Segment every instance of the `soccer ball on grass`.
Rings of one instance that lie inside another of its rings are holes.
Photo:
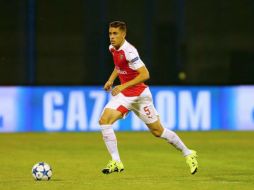
[[[52,176],[52,170],[49,164],[48,164],[44,162],[38,162],[40,163],[36,163],[32,168],[32,176],[33,176],[35,180],[50,180]]]

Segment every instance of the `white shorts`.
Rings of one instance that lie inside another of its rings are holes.
[[[125,96],[121,93],[115,96],[112,96],[112,98],[107,104],[104,109],[108,108],[113,109],[120,111],[123,115],[123,117],[125,117],[129,111],[133,111],[139,118],[147,124],[153,123],[154,122],[158,120],[158,113],[154,106],[151,93],[148,87],[138,96],[129,97]]]

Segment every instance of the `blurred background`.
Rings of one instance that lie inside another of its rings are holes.
[[[0,176],[0,190],[17,189],[69,189],[82,190],[140,189],[153,190],[162,189],[229,190],[253,190],[254,169],[254,40],[254,0],[0,0],[0,161],[1,165]],[[147,126],[131,111],[127,117],[114,123],[113,127],[117,134],[121,155],[127,170],[125,174],[112,176],[105,178],[100,175],[100,169],[108,159],[100,131],[101,127],[98,122],[104,107],[113,96],[102,89],[114,66],[109,50],[108,27],[109,23],[116,20],[124,21],[127,25],[127,40],[137,48],[141,58],[149,69],[151,78],[147,82],[153,96],[153,103],[160,116],[159,119],[164,127],[177,132],[186,144],[200,153],[200,172],[194,179],[189,176],[180,154],[172,151],[150,135],[137,132],[148,131]],[[53,177],[51,183],[34,183],[30,173],[32,165],[40,161],[45,161],[53,167]]]
[[[174,130],[254,130],[254,0],[248,0],[127,0],[17,0],[0,0],[0,9],[0,132],[33,131],[94,131],[101,130],[98,121],[105,105],[110,100],[111,95],[105,92],[102,87],[114,68],[112,57],[109,51],[108,26],[111,21],[120,20],[127,23],[127,40],[137,48],[142,59],[150,71],[151,78],[148,82],[153,96],[154,104],[160,115],[160,119],[165,127]],[[133,114],[115,124],[115,130],[147,130],[147,127]]]
[[[108,23],[115,20],[121,20],[126,22],[128,27],[127,40],[136,46],[141,57],[150,71],[151,77],[147,84],[156,85],[170,85],[174,84],[201,85],[254,84],[254,0],[204,0],[131,0],[125,1],[101,0],[0,0],[0,17],[1,21],[0,30],[0,85],[103,85],[113,69],[112,58],[108,50]]]

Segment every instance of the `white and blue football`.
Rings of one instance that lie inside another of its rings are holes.
[[[40,163],[36,163],[32,168],[32,176],[33,176],[35,180],[50,180],[52,176],[52,169],[49,164],[48,164],[44,162],[38,162]]]

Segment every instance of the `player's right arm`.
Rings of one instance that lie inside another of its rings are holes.
[[[117,71],[114,67],[114,69],[109,78],[107,82],[105,83],[104,88],[106,91],[110,91],[114,82],[114,81],[118,75]]]

